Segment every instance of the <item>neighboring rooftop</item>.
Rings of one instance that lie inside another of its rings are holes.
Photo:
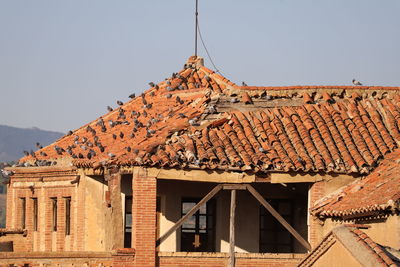
[[[359,225],[342,225],[332,230],[302,261],[298,266],[304,267],[309,266],[313,266],[324,253],[329,253],[329,248],[333,246],[336,242],[340,242],[350,253],[362,266],[387,266],[394,267],[400,265],[400,251],[393,248],[380,245],[376,243],[364,232],[360,229],[367,228],[369,226]]]
[[[318,201],[311,210],[312,214],[321,218],[328,217],[340,217],[346,219],[367,216],[375,216],[379,214],[391,213],[400,211],[400,148],[394,152],[389,154],[385,158],[373,172],[365,178],[357,180],[350,184],[343,187],[331,194]]]
[[[204,67],[202,58],[191,57],[183,69],[143,93],[96,120],[72,132],[51,145],[36,152],[34,156],[25,157],[20,161],[41,166],[63,161],[71,162],[77,166],[84,167],[112,164],[133,166],[140,165],[182,168],[223,169],[261,171],[286,171],[356,173],[361,174],[370,172],[386,154],[396,149],[400,141],[400,87],[336,86],[311,86],[265,87],[238,86],[222,76]]]

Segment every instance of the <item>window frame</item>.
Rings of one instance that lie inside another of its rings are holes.
[[[32,209],[33,217],[32,215],[33,225],[33,231],[38,231],[38,212],[39,214],[38,205],[38,199],[35,197],[30,199],[32,199]]]
[[[21,217],[20,224],[22,229],[25,229],[26,227],[26,199],[27,198],[23,197],[18,198],[20,199],[21,211]]]
[[[187,251],[182,249],[182,236],[185,234],[206,235],[210,239],[209,243],[209,247],[205,252],[215,252],[216,223],[216,203],[215,199],[211,199],[205,203],[206,207],[206,213],[201,213],[201,207],[193,216],[195,216],[195,224],[194,228],[184,228],[185,223],[184,222],[180,228],[181,244],[181,251]],[[186,214],[183,210],[183,203],[195,203],[195,206],[202,198],[186,197],[181,197],[181,205],[180,209],[182,218]],[[205,217],[206,228],[204,229],[200,228],[200,217]]]
[[[57,232],[57,215],[58,209],[57,205],[58,205],[57,201],[57,197],[52,197],[50,198],[52,205],[52,225],[51,229],[53,232]]]
[[[65,209],[65,235],[67,236],[71,234],[71,197],[64,197]]]
[[[259,214],[259,253],[294,253],[294,239],[292,235],[284,227],[281,223],[266,210],[264,206],[260,205]],[[294,199],[290,198],[279,198],[267,199],[266,197],[266,201],[287,221],[290,225],[293,225],[295,214],[295,203]],[[289,235],[289,244],[276,242],[279,240],[278,235],[281,232],[287,232]],[[279,211],[278,205],[284,203],[290,203],[290,210],[289,214],[282,214]],[[263,238],[266,231],[274,234],[273,238],[274,242],[266,242]],[[267,218],[272,219],[271,228],[264,228],[263,221],[267,220]],[[289,252],[279,251],[279,246],[290,246]],[[272,251],[268,251],[265,247],[269,244],[273,246]]]

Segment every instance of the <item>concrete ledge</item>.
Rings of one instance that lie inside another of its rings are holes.
[[[156,256],[167,258],[167,257],[182,258],[230,258],[228,253],[217,252],[213,253],[209,252],[158,252]],[[254,259],[301,259],[303,258],[308,254],[286,253],[235,253],[235,258]]]

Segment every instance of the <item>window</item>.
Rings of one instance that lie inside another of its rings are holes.
[[[211,252],[215,251],[215,230],[214,232],[215,224],[215,200],[209,200],[206,204],[202,205],[198,211],[191,217],[186,220],[183,224],[181,228],[181,251],[198,252]],[[186,214],[198,203],[200,199],[183,199],[181,208],[182,216]]]
[[[38,231],[38,202],[37,198],[32,198],[33,208],[33,231]]]
[[[20,198],[21,208],[21,224],[20,224],[22,229],[25,229],[26,223],[26,199],[24,198]]]
[[[71,198],[69,197],[65,197],[65,235],[70,235],[70,231],[71,217]]]
[[[286,230],[282,224],[278,221],[262,206],[260,206],[260,253],[294,253],[294,248],[293,243],[294,241],[292,235]],[[275,199],[273,200],[268,200],[269,204],[290,224],[292,225],[293,219],[293,204],[292,200],[282,199]]]
[[[52,231],[57,231],[57,198],[51,198],[52,208]]]
[[[126,196],[125,201],[125,218],[124,237],[124,247],[127,248],[131,248],[131,244],[132,226],[132,196]]]

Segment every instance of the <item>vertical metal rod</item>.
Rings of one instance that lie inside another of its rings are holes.
[[[197,56],[197,45],[198,29],[198,0],[196,0],[196,5],[195,20],[195,56]]]
[[[235,265],[235,219],[236,199],[236,191],[234,188],[232,191],[231,189],[230,218],[230,237],[229,241],[230,245],[229,258],[229,262],[228,266],[230,267],[234,267]]]

